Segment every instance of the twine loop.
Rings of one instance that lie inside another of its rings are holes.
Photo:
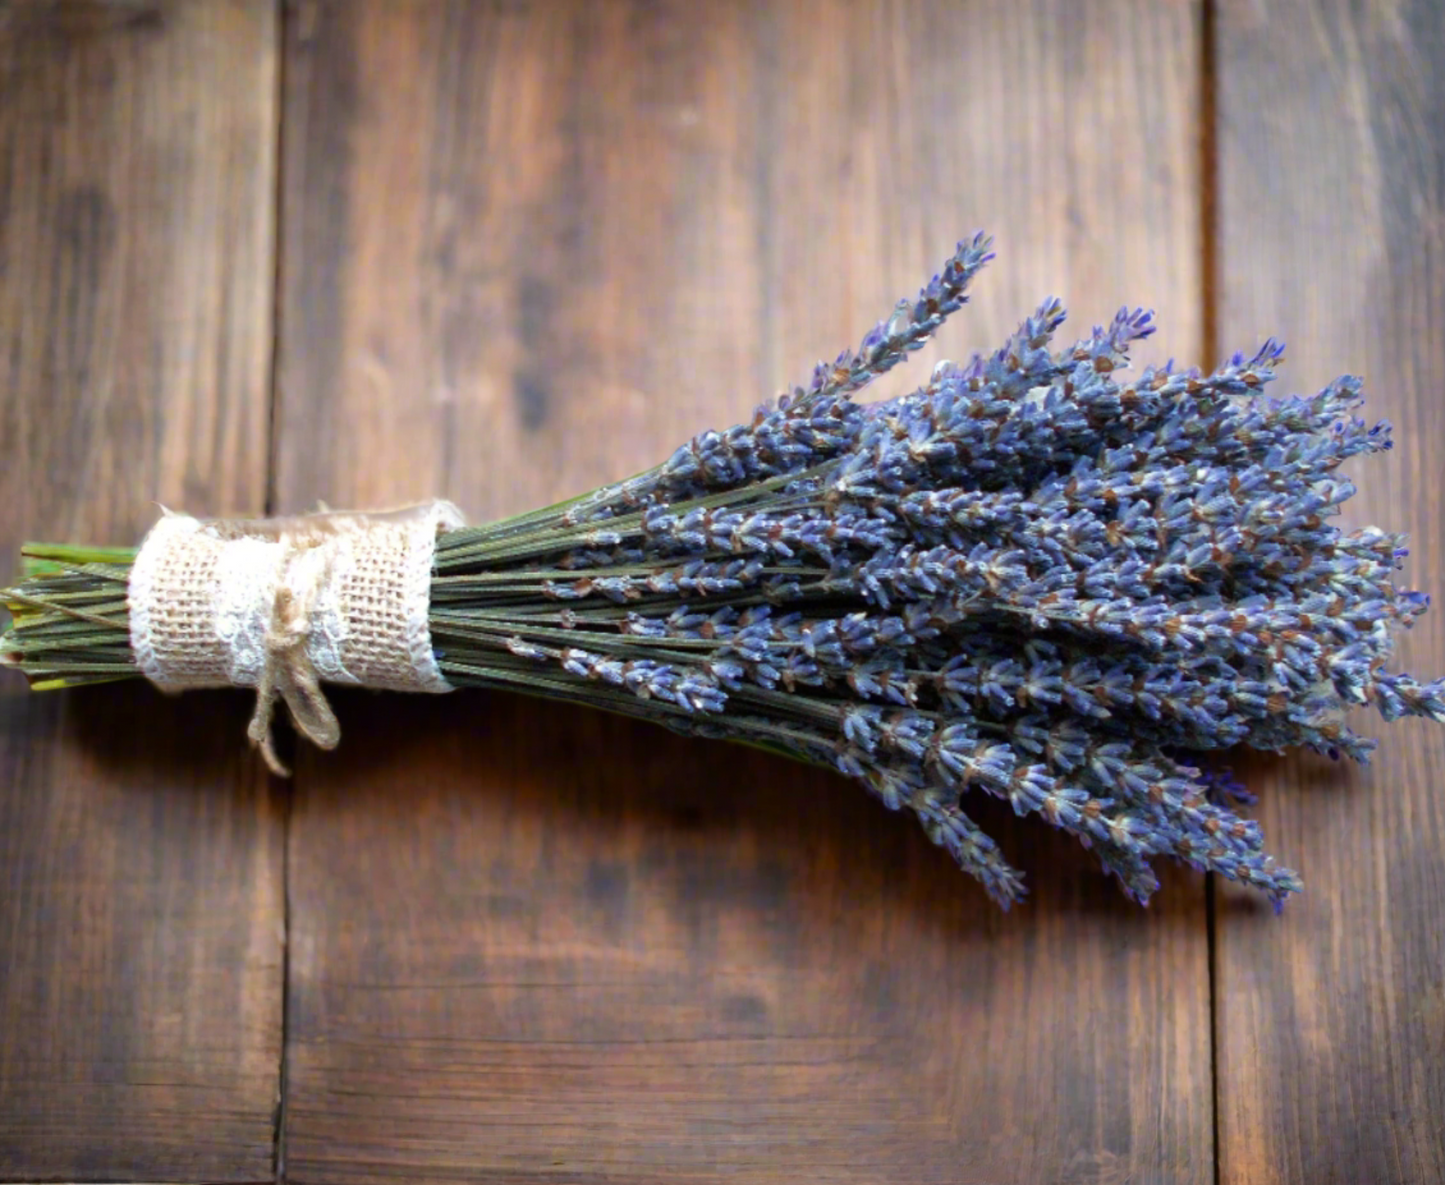
[[[279,538],[283,550],[282,575],[276,586],[271,620],[265,640],[266,658],[256,690],[256,703],[247,736],[258,746],[270,770],[283,778],[290,772],[276,754],[272,732],[273,709],[278,696],[285,701],[296,730],[324,750],[334,749],[340,740],[340,726],[321,687],[320,678],[305,646],[311,631],[311,612],[322,581],[329,575],[329,568],[295,564],[299,551],[321,545],[326,535],[282,531]]]

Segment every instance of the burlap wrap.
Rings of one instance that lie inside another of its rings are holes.
[[[275,698],[285,699],[299,730],[326,749],[335,746],[340,731],[319,687],[320,681],[402,691],[439,693],[451,690],[434,661],[428,624],[429,592],[437,534],[465,525],[461,514],[451,503],[435,501],[399,510],[376,513],[329,512],[270,520],[202,520],[168,511],[147,536],[133,565],[128,591],[131,645],[138,667],[151,682],[168,691],[217,686],[255,687],[259,697],[250,732],[276,773],[285,773],[270,743],[270,720]]]

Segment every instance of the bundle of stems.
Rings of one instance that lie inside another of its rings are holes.
[[[1403,537],[1371,528],[1346,533],[1328,523],[1354,489],[1336,470],[1348,458],[1389,448],[1389,426],[1358,419],[1359,381],[1344,377],[1312,397],[1263,397],[1283,350],[1274,340],[1208,374],[1164,365],[1124,382],[1130,344],[1154,332],[1150,314],[1128,308],[1074,343],[1054,347],[1065,310],[1051,297],[993,354],[939,367],[918,391],[884,403],[856,403],[856,392],[920,347],[964,300],[991,242],[967,239],[932,282],[838,358],[741,426],[699,435],[651,470],[556,506],[441,536],[431,588],[430,625],[437,659],[448,681],[570,700],[660,722],[685,733],[747,741],[860,779],[891,809],[906,809],[1004,906],[1024,893],[1022,879],[962,809],[967,794],[991,794],[1076,836],[1140,903],[1158,887],[1150,861],[1163,855],[1256,887],[1278,903],[1301,882],[1266,854],[1258,825],[1235,812],[1250,796],[1209,758],[1235,744],[1276,751],[1299,745],[1364,761],[1372,745],[1343,722],[1349,706],[1372,702],[1388,720],[1411,713],[1445,720],[1445,680],[1427,684],[1385,670],[1396,629],[1410,625],[1429,600],[1391,582],[1405,555]],[[132,550],[29,545],[22,583],[4,593],[15,620],[0,649],[39,689],[134,677],[125,600]]]

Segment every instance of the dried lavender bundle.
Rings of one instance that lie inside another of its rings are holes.
[[[992,256],[983,236],[962,243],[937,277],[861,341],[743,426],[699,435],[654,469],[555,507],[439,536],[435,548],[428,623],[436,663],[449,685],[493,687],[576,701],[660,722],[685,733],[754,743],[858,778],[891,809],[906,809],[1005,907],[1025,892],[1021,878],[961,807],[968,792],[990,794],[1075,835],[1141,904],[1158,886],[1150,861],[1163,855],[1256,887],[1278,903],[1301,882],[1265,854],[1259,826],[1233,812],[1243,789],[1202,770],[1215,752],[1240,744],[1274,751],[1297,745],[1365,761],[1373,744],[1344,725],[1348,706],[1373,703],[1387,720],[1414,714],[1445,721],[1445,679],[1426,684],[1385,669],[1395,634],[1427,608],[1428,598],[1391,582],[1406,554],[1403,537],[1371,528],[1345,533],[1327,522],[1354,490],[1336,471],[1347,458],[1390,448],[1389,426],[1359,420],[1360,383],[1344,377],[1312,397],[1263,398],[1283,349],[1273,341],[1209,374],[1154,367],[1125,382],[1129,345],[1155,331],[1149,314],[1130,310],[1063,349],[1053,343],[1065,311],[1050,298],[993,354],[939,367],[917,392],[883,403],[857,404],[854,394],[921,346],[964,301],[971,278]],[[4,593],[15,619],[0,649],[39,689],[136,676],[127,595],[133,551],[29,546],[24,582]]]

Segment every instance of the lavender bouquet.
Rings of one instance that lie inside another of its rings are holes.
[[[1364,761],[1373,745],[1343,723],[1349,705],[1373,703],[1388,721],[1409,714],[1445,720],[1445,686],[1386,671],[1396,629],[1409,626],[1429,599],[1391,582],[1406,554],[1403,537],[1372,528],[1345,533],[1328,522],[1354,489],[1336,470],[1348,457],[1390,448],[1389,426],[1359,420],[1360,382],[1343,377],[1312,397],[1262,398],[1283,350],[1274,340],[1208,374],[1164,366],[1124,379],[1130,345],[1155,331],[1149,313],[1128,310],[1062,350],[1052,344],[1065,310],[1050,298],[993,354],[939,367],[918,391],[884,403],[855,403],[854,394],[921,346],[966,299],[965,288],[991,256],[988,238],[967,240],[917,297],[746,425],[699,435],[654,469],[551,508],[438,535],[428,571],[428,654],[446,687],[485,686],[580,702],[662,723],[682,733],[747,742],[857,778],[892,810],[904,809],[1005,907],[1024,894],[1022,879],[963,809],[968,794],[990,794],[1077,837],[1141,904],[1159,887],[1150,862],[1163,855],[1253,886],[1280,903],[1301,881],[1264,852],[1259,826],[1234,812],[1246,792],[1211,763],[1221,749],[1303,747]],[[136,551],[29,545],[23,582],[3,593],[15,618],[0,651],[40,689],[138,676],[131,580]],[[270,705],[280,694],[307,735],[336,743],[320,686],[325,664],[305,657],[242,681],[260,692],[252,736],[269,748]],[[276,592],[267,646],[296,656],[319,627],[285,589]]]

